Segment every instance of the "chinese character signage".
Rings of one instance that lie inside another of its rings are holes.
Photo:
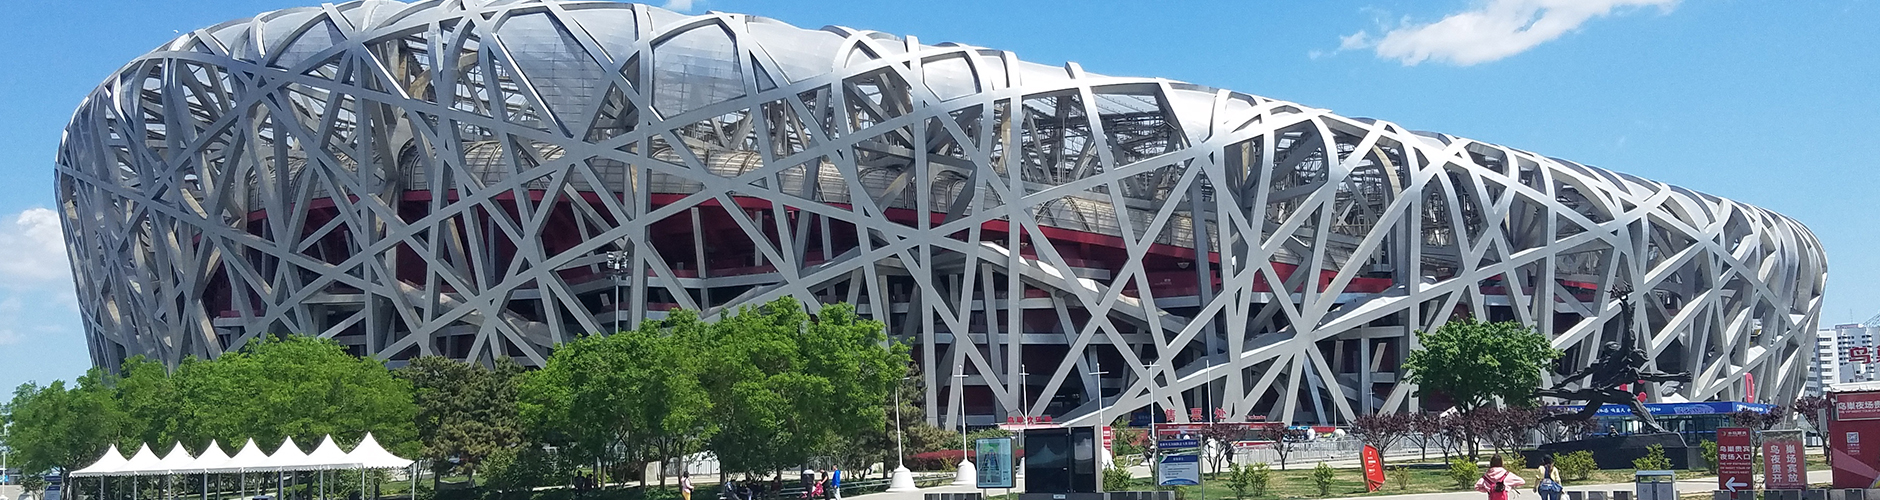
[[[1384,485],[1386,476],[1379,451],[1371,445],[1364,445],[1361,454],[1364,473],[1368,491],[1376,491]]]
[[[1831,413],[1824,436],[1829,441],[1834,488],[1875,488],[1880,481],[1880,471],[1876,471],[1872,464],[1880,463],[1880,409],[1873,408],[1880,399],[1880,391],[1861,392],[1839,392],[1831,394],[1834,409]]]
[[[1863,393],[1835,393],[1834,398],[1834,419],[1839,421],[1880,419],[1880,392],[1865,392]]]
[[[1761,432],[1765,470],[1765,488],[1772,490],[1800,490],[1807,489],[1806,467],[1803,461],[1805,452],[1802,440],[1802,430],[1769,430]]]
[[[1190,486],[1199,485],[1201,478],[1199,440],[1193,439],[1160,440],[1157,445],[1158,458],[1156,476],[1158,486]]]
[[[1738,427],[1717,428],[1719,487],[1721,491],[1754,490],[1753,467],[1753,448],[1750,429]]]
[[[977,471],[976,484],[978,488],[1013,488],[1015,471],[1013,456],[1013,438],[983,438],[975,441],[976,458],[975,465]]]

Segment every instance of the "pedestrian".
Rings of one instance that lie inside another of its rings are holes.
[[[679,487],[681,491],[682,500],[691,500],[691,496],[694,488],[687,471],[681,471],[679,479]]]
[[[824,483],[825,479],[818,472],[818,476],[813,482],[809,491],[807,491],[809,498],[820,500],[824,498],[826,491]]]
[[[1540,476],[1537,483],[1536,490],[1542,500],[1559,500],[1564,490],[1559,473],[1554,464],[1554,458],[1550,455],[1543,455],[1539,466]]]
[[[720,498],[723,500],[740,500],[737,488],[737,481],[727,478],[721,485],[721,493]]]
[[[841,489],[841,482],[842,472],[839,468],[833,470],[831,474],[831,497],[835,500],[842,500]]]
[[[1510,492],[1525,484],[1523,479],[1504,468],[1501,455],[1496,455],[1491,458],[1489,471],[1483,474],[1476,484],[1475,489],[1479,492],[1488,493],[1488,500],[1508,500]]]

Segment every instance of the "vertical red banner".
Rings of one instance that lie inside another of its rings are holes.
[[[1730,491],[1751,490],[1755,488],[1753,476],[1753,450],[1751,430],[1747,428],[1735,427],[1723,427],[1716,430],[1718,449],[1718,489]]]
[[[1829,442],[1833,469],[1833,484],[1835,488],[1873,488],[1880,483],[1880,471],[1872,464],[1880,464],[1880,392],[1841,392],[1831,394],[1834,403],[1825,435]]]
[[[1807,489],[1806,467],[1803,461],[1805,450],[1802,440],[1802,431],[1796,430],[1762,431],[1765,472],[1765,488],[1771,490],[1800,490]]]
[[[1384,485],[1386,477],[1382,462],[1381,455],[1377,449],[1370,445],[1365,445],[1362,450],[1362,460],[1368,491],[1376,491]]]

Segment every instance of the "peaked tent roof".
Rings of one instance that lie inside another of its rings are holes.
[[[251,437],[236,454],[223,464],[222,470],[236,472],[246,472],[262,470],[269,458],[267,454],[260,449]]]
[[[307,455],[306,467],[319,470],[344,469],[360,468],[361,464],[357,460],[353,459],[334,442],[331,435],[327,435],[313,452]]]
[[[282,445],[273,453],[267,456],[260,467],[251,470],[278,471],[285,471],[304,470],[304,466],[308,463],[307,456],[293,441],[291,437],[284,439]]]
[[[128,461],[124,467],[116,472],[120,475],[155,475],[162,474],[162,460],[152,453],[146,442],[139,449]]]
[[[372,469],[402,469],[410,466],[413,462],[390,453],[379,444],[369,431],[359,444],[349,455],[350,459],[359,463],[361,468]]]
[[[195,461],[189,469],[177,471],[184,473],[210,473],[235,472],[231,469],[224,469],[231,460],[216,441],[212,440],[202,453],[196,457]]]
[[[173,446],[170,452],[164,456],[160,463],[161,471],[157,472],[161,474],[173,474],[193,468],[196,460],[180,442],[176,442]]]
[[[111,444],[101,457],[89,466],[70,473],[72,477],[81,477],[110,475],[121,471],[128,463],[115,444]]]

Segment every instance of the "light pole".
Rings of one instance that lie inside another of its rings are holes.
[[[964,381],[967,376],[964,372],[964,361],[956,367],[956,372],[952,377],[955,383],[952,396],[954,401],[959,408],[958,426],[961,437],[961,444],[962,460],[956,468],[956,479],[952,484],[956,486],[967,486],[976,485],[976,466],[968,459],[967,452],[968,447],[967,438],[967,429],[964,419]]]
[[[1096,378],[1097,385],[1096,390],[1097,417],[1096,426],[1097,439],[1104,455],[1110,454],[1110,449],[1104,441],[1108,422],[1104,418],[1104,411],[1103,376],[1108,373],[1102,370],[1100,359],[1094,361],[1095,369],[1092,373]],[[1098,457],[1103,462],[1102,466],[1107,467],[1111,466],[1109,458]]]
[[[627,257],[624,251],[616,250],[607,253],[606,262],[610,277],[613,282],[613,330],[610,334],[620,332],[621,300],[620,278],[625,275],[628,268]]]
[[[890,485],[887,491],[892,492],[906,492],[917,491],[918,487],[913,480],[910,470],[904,466],[904,435],[901,419],[901,386],[908,379],[904,377],[895,389],[895,422],[897,446],[897,468],[893,471]]]

